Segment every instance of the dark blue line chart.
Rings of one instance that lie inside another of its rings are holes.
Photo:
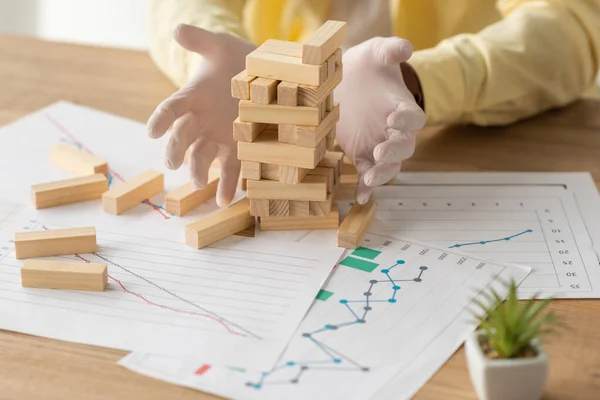
[[[501,242],[505,241],[509,241],[514,238],[527,234],[531,233],[534,231],[530,229],[528,229],[521,232],[503,238],[481,241],[471,242],[459,244],[455,244],[447,248],[458,248],[466,246],[479,245],[484,245],[488,243]]]
[[[369,286],[360,299],[340,299],[339,303],[345,307],[351,316],[351,321],[334,324],[327,324],[315,331],[302,333],[302,337],[309,341],[324,354],[325,359],[304,361],[288,361],[274,367],[270,370],[261,373],[260,379],[256,382],[247,382],[246,386],[259,390],[266,384],[280,384],[284,383],[293,384],[299,383],[301,377],[309,370],[316,370],[359,371],[368,372],[370,368],[354,360],[316,338],[320,333],[336,331],[350,326],[367,324],[367,316],[376,303],[384,303],[393,304],[397,302],[396,295],[401,288],[400,283],[405,282],[417,283],[422,282],[422,275],[429,267],[420,265],[418,275],[411,279],[392,279],[391,271],[399,266],[405,264],[405,260],[397,260],[395,264],[386,269],[379,271],[385,275],[385,279],[379,280],[375,279],[369,280]],[[391,295],[384,299],[372,299],[374,286],[388,283],[391,287]],[[290,370],[295,368],[296,372],[291,379],[270,382],[269,379],[282,370]]]

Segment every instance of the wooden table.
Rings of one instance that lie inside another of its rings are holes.
[[[154,66],[147,54],[139,52],[50,43],[35,40],[0,35],[0,126],[58,100],[66,100],[145,122],[156,105],[175,89]],[[600,184],[600,100],[587,99],[561,110],[554,111],[510,127],[498,128],[453,127],[427,130],[421,134],[416,154],[405,166],[405,171],[592,171],[596,184]],[[116,365],[125,352],[67,343],[0,330],[0,399],[210,399],[214,397],[138,375]],[[562,300],[553,302],[552,306],[570,327],[569,331],[553,338],[546,345],[551,361],[550,379],[547,386],[547,399],[600,399],[600,301]],[[476,399],[467,374],[464,352],[461,348],[418,394],[415,398],[436,400]]]

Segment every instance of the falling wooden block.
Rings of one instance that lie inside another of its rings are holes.
[[[277,99],[277,94],[279,81],[272,79],[260,77],[253,80],[250,84],[250,101],[261,104],[269,104]]]
[[[303,64],[301,58],[284,55],[269,53],[257,49],[246,56],[246,70],[248,74],[269,78],[281,81],[285,81],[316,86],[320,85],[326,80],[327,72],[327,65],[324,61],[318,65],[313,65]]]
[[[336,205],[334,206],[329,214],[325,216],[298,216],[276,217],[260,217],[260,230],[263,231],[300,230],[322,230],[337,229],[339,222],[339,213]]]
[[[278,179],[280,183],[292,184],[296,184],[301,182],[310,170],[305,168],[292,167],[288,166],[279,166],[279,175]]]
[[[338,247],[344,247],[350,249],[355,249],[360,244],[375,216],[376,206],[374,199],[370,199],[366,204],[362,205],[355,203],[350,210],[342,222],[337,233],[337,243]]]
[[[329,20],[319,27],[302,45],[302,61],[304,64],[319,65],[326,61],[346,40],[347,32],[347,26],[346,22]]]
[[[279,180],[280,173],[279,172],[281,167],[277,165],[268,164],[264,163],[261,163],[260,166],[262,179],[273,180]]]
[[[22,287],[90,291],[104,291],[107,284],[108,273],[106,264],[78,262],[39,260],[25,260],[21,268],[21,281]]]
[[[298,104],[302,106],[311,106],[313,107],[324,101],[329,94],[340,84],[342,80],[343,70],[342,66],[339,66],[332,77],[326,79],[325,83],[319,86],[304,85],[300,83],[298,90]]]
[[[162,173],[153,170],[149,170],[129,180],[124,182],[108,191],[103,194],[102,199],[102,204],[104,211],[114,215],[118,215],[134,207],[143,201],[163,191],[164,189],[164,177]]]
[[[276,131],[265,130],[253,143],[242,142],[238,142],[238,159],[245,161],[252,161],[277,165],[292,166],[303,168],[312,169],[320,162],[324,155],[326,150],[326,142],[324,138],[315,148],[303,147],[278,142]]]
[[[241,100],[250,100],[250,85],[253,80],[256,79],[256,76],[248,75],[246,71],[242,71],[232,78],[231,83],[231,93],[232,97],[237,98]]]
[[[261,163],[252,161],[241,161],[241,176],[246,179],[255,180],[260,180],[262,175],[261,172]]]
[[[84,151],[80,150],[75,147],[65,143],[59,143],[54,145],[50,149],[50,160],[52,164],[62,169],[79,176],[102,174],[108,177],[108,166],[106,162],[95,156]]]
[[[289,215],[292,216],[308,216],[310,215],[309,206],[309,201],[290,200],[289,203]]]
[[[165,195],[165,210],[169,213],[179,216],[183,216],[196,207],[214,197],[215,197],[219,181],[219,178],[211,179],[204,188],[199,190],[195,188],[192,182],[189,182],[170,192]]]
[[[274,39],[267,39],[263,44],[259,46],[258,51],[267,53],[276,54],[287,56],[294,57],[301,59],[302,55],[302,44],[297,42],[286,41]]]
[[[280,82],[277,88],[277,102],[279,105],[292,106],[298,106],[298,92],[299,84],[290,82]]]
[[[235,141],[252,142],[258,137],[261,132],[267,128],[268,124],[252,122],[244,122],[240,121],[238,116],[233,123],[233,138]]]
[[[239,121],[250,122],[277,124],[292,124],[314,126],[318,126],[321,121],[321,115],[318,107],[290,106],[284,106],[276,104],[259,104],[248,101],[241,100],[239,103]]]
[[[255,199],[284,200],[308,200],[321,201],[327,199],[327,178],[322,176],[307,175],[299,184],[286,184],[274,181],[265,180],[255,181],[248,181],[248,188],[247,192],[248,198]]]
[[[269,216],[286,216],[290,215],[289,205],[289,201],[287,200],[268,200],[269,204]]]
[[[23,232],[17,232],[14,237],[15,251],[15,257],[19,259],[39,257],[93,253],[97,251],[96,236],[96,231],[94,227],[83,227],[81,228],[74,228],[50,230]]]
[[[335,172],[333,168],[321,167],[316,167],[315,169],[311,170],[308,171],[308,175],[322,176],[326,177],[327,181],[327,193],[331,193],[335,184]]]
[[[270,205],[268,199],[249,199],[249,203],[250,213],[253,216],[270,216]]]
[[[34,185],[31,188],[32,202],[36,209],[40,209],[101,198],[102,194],[108,190],[108,181],[105,175],[100,174],[86,176]]]
[[[185,233],[186,240],[186,244],[194,248],[200,249],[232,235],[240,231],[248,228],[254,224],[254,218],[250,214],[248,199],[244,199],[226,208],[222,209],[208,216],[187,225]]]
[[[256,231],[255,233],[256,227],[256,226],[254,223],[253,225],[234,234],[235,236],[250,237],[255,237]]]

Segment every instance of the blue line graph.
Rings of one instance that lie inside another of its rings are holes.
[[[399,266],[405,264],[405,260],[397,260],[395,264],[386,269],[379,271],[386,276],[381,280],[374,279],[369,281],[369,288],[362,294],[363,298],[355,300],[340,299],[339,303],[347,309],[351,316],[351,321],[334,324],[327,324],[320,328],[311,332],[302,333],[302,337],[308,340],[325,355],[325,359],[305,361],[288,361],[274,367],[270,370],[261,373],[260,378],[257,382],[247,382],[246,386],[259,390],[266,384],[280,384],[284,383],[295,384],[299,383],[301,376],[309,370],[320,370],[325,369],[368,372],[371,368],[361,364],[329,346],[314,337],[323,332],[337,331],[342,328],[368,323],[366,317],[373,308],[373,303],[386,303],[393,304],[397,302],[396,296],[401,287],[398,282],[422,282],[422,275],[429,267],[420,265],[418,276],[412,279],[393,279],[390,272]],[[391,284],[391,295],[385,299],[371,299],[375,285]],[[296,367],[296,372],[290,380],[270,382],[269,378],[273,377],[278,371],[289,370]],[[352,308],[353,303],[362,304],[362,313]]]
[[[514,238],[533,232],[533,230],[529,229],[520,232],[513,235],[502,238],[483,241],[469,242],[468,243],[456,244],[452,245],[447,248],[459,248],[464,246],[479,245],[484,245],[488,243],[507,241],[509,241]]]

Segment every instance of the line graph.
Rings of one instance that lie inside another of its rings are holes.
[[[490,243],[508,241],[517,237],[533,232],[533,230],[529,229],[517,233],[503,238],[480,241],[464,243],[456,244],[452,245],[447,248],[458,248],[466,246],[479,245],[484,245]]]

